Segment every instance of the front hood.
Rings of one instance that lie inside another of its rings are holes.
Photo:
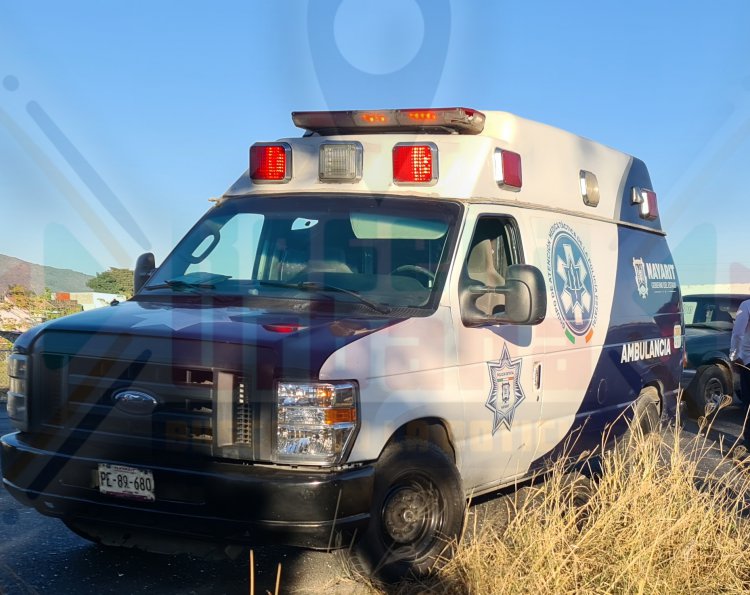
[[[164,361],[181,360],[180,353],[190,353],[189,359],[196,363],[199,358],[204,365],[234,367],[247,365],[248,361],[237,361],[240,352],[249,350],[270,352],[276,368],[294,369],[305,375],[316,375],[324,361],[334,352],[343,346],[386,326],[396,323],[398,319],[346,317],[332,313],[307,313],[300,315],[236,306],[215,306],[128,301],[110,307],[93,310],[51,321],[21,336],[17,347],[29,351],[40,349],[47,352],[93,355],[98,349],[105,349],[109,353],[148,349],[154,358]]]
[[[685,336],[689,338],[692,337],[721,336],[731,336],[731,331],[700,326],[685,326]]]

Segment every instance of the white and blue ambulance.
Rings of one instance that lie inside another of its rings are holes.
[[[142,255],[135,269],[136,296],[125,302],[45,323],[18,338],[10,362],[9,414],[18,431],[2,438],[3,485],[20,501],[62,521],[79,534],[98,542],[156,550],[208,541],[233,544],[280,543],[312,548],[350,547],[365,564],[386,579],[430,570],[450,539],[460,536],[468,499],[523,480],[563,452],[571,457],[600,444],[604,432],[617,437],[635,411],[637,425],[648,431],[675,412],[683,351],[680,290],[647,168],[640,160],[564,131],[504,113],[454,108],[293,113],[303,136],[252,145],[249,168],[192,229],[157,269],[152,254]]]

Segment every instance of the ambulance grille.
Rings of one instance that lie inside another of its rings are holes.
[[[221,412],[216,399],[219,375],[231,381],[230,398],[231,435],[236,443],[251,447],[254,411],[246,383],[241,376],[205,368],[176,366],[151,362],[137,362],[100,358],[46,353],[35,359],[34,394],[45,403],[38,409],[42,428],[48,431],[69,433],[83,439],[95,439],[169,450],[193,451],[208,454],[216,453],[216,421]],[[138,391],[154,397],[159,403],[152,412],[133,414],[119,410],[113,397],[125,389]]]
[[[239,382],[235,399],[234,414],[234,444],[252,445],[253,415],[252,405],[249,400],[246,390],[246,386],[244,382]]]

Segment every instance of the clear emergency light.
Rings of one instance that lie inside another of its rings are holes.
[[[320,135],[379,133],[402,133],[417,132],[465,134],[480,134],[484,128],[485,114],[473,109],[456,107],[452,108],[406,109],[385,110],[323,111],[292,112],[292,118],[295,126]]]
[[[249,174],[254,183],[287,183],[292,177],[292,152],[289,143],[277,142],[275,143],[255,143],[250,148],[250,157]]]
[[[657,198],[656,194],[653,190],[636,187],[633,187],[632,192],[632,204],[639,205],[639,214],[642,219],[651,221],[657,219],[659,215],[658,212]]]
[[[393,160],[393,182],[400,185],[411,184],[430,185],[436,183],[438,176],[437,146],[433,143],[425,142],[421,143],[399,143],[394,146],[392,154]]]
[[[597,177],[591,172],[584,170],[580,170],[579,175],[579,179],[582,199],[585,205],[593,207],[599,206],[600,194]]]
[[[502,188],[513,191],[519,191],[522,186],[521,156],[517,153],[497,148],[493,154],[495,178],[498,185]]]
[[[360,142],[343,142],[331,141],[320,144],[319,161],[319,179],[323,182],[357,182],[362,178],[363,162],[363,148]]]

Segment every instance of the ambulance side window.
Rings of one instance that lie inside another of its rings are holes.
[[[478,219],[472,238],[462,274],[462,281],[466,284],[479,284],[489,287],[504,287],[507,270],[510,265],[522,262],[519,237],[514,221],[506,217],[496,217],[486,216]],[[473,306],[487,316],[503,312],[505,308],[505,295],[488,293],[477,298]]]

